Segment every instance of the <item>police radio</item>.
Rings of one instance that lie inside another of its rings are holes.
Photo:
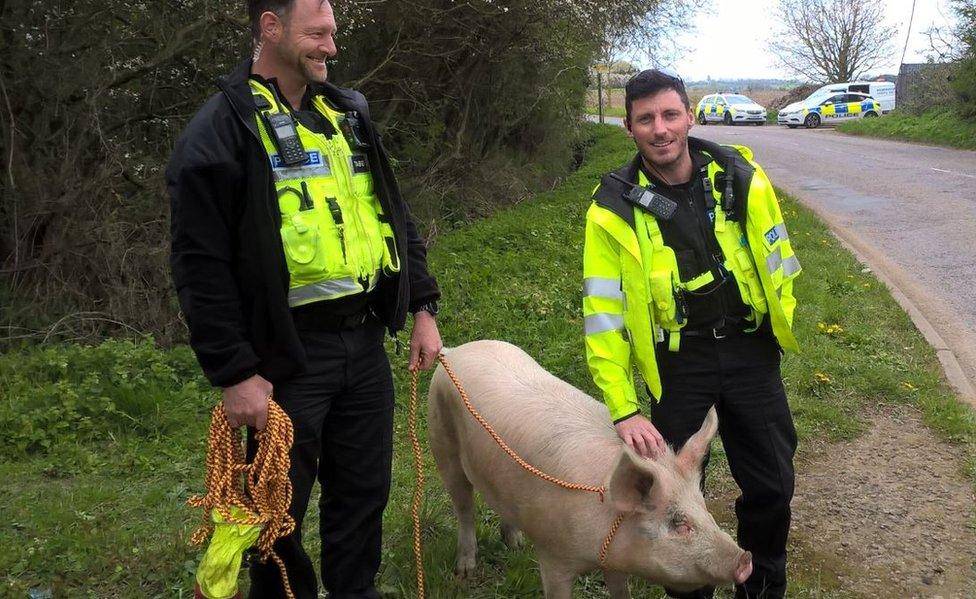
[[[615,173],[610,173],[610,176],[628,187],[623,194],[624,199],[631,203],[639,205],[645,210],[661,220],[670,220],[673,216],[678,206],[676,202],[645,187],[633,183],[627,180]]]
[[[639,186],[635,186],[624,195],[631,202],[639,205],[656,217],[665,220],[670,220],[673,216],[677,208],[677,203],[672,200],[643,187]]]
[[[287,166],[295,166],[308,162],[308,156],[304,148],[297,130],[294,119],[290,114],[280,113],[270,114],[266,112],[263,115],[268,126],[268,131],[278,150],[282,162]]]

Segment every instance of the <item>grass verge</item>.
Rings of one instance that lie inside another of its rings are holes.
[[[19,442],[0,445],[0,511],[0,596],[23,597],[30,591],[50,591],[54,597],[178,597],[190,590],[197,552],[184,543],[200,516],[183,507],[187,496],[202,489],[206,413],[217,397],[206,388],[186,347],[163,353],[152,343],[110,342],[93,348],[61,345],[0,356],[0,422],[18,432]],[[864,429],[864,408],[896,404],[917,405],[929,425],[968,456],[968,477],[976,481],[976,421],[943,385],[937,357],[882,286],[849,255],[810,212],[783,196],[792,238],[806,272],[796,284],[800,304],[795,325],[803,353],[785,357],[784,375],[803,450],[805,442],[848,440]],[[429,257],[445,293],[440,329],[448,346],[485,338],[506,339],[524,348],[551,372],[591,393],[595,391],[583,359],[579,300],[583,215],[597,177],[629,159],[634,147],[619,127],[589,125],[594,140],[582,168],[554,190],[439,238]],[[453,576],[455,522],[428,455],[428,483],[423,514],[428,596],[438,598],[542,597],[540,582],[532,550],[507,551],[500,541],[496,520],[482,505],[478,520],[480,565],[473,580],[462,586]],[[414,478],[406,426],[407,381],[404,356],[393,356],[399,391],[393,489],[387,518],[380,588],[388,597],[415,597],[409,504]],[[823,559],[793,544],[791,598],[847,597]],[[103,409],[71,408],[50,423],[46,414],[60,394],[73,389],[80,400],[95,399]],[[598,574],[581,580],[575,596],[589,599],[606,596]],[[718,486],[730,485],[719,447],[712,473]],[[635,597],[662,597],[658,588],[635,581]],[[312,555],[318,554],[317,534],[310,532],[305,541]],[[305,522],[309,531],[316,530],[318,517],[314,507]],[[731,597],[728,588],[716,596]]]
[[[915,115],[895,111],[880,118],[870,119],[860,119],[839,125],[837,130],[847,134],[903,140],[964,149],[976,150],[976,122],[964,120],[952,108],[938,108],[920,115]]]
[[[622,118],[626,117],[626,110],[624,107],[610,106],[604,106],[604,116],[618,117]],[[592,115],[599,115],[599,110],[598,106],[587,106],[585,110],[586,113]]]

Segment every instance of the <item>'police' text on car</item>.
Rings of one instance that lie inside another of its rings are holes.
[[[854,93],[840,93],[832,95],[824,96],[815,94],[802,101],[791,104],[779,111],[777,118],[778,124],[794,128],[802,126],[809,128],[816,128],[824,124],[832,124],[860,118],[878,117],[881,113],[881,104],[873,98],[864,94]]]

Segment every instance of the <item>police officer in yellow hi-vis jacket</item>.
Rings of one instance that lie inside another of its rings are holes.
[[[801,272],[772,186],[747,147],[723,146],[688,136],[694,121],[684,83],[674,74],[654,69],[639,73],[626,84],[626,126],[639,151],[631,162],[602,177],[586,217],[583,298],[587,363],[622,439],[644,457],[653,458],[666,442],[678,448],[699,428],[711,405],[718,410],[721,436],[733,477],[742,491],[736,502],[739,544],[753,553],[754,573],[736,592],[736,597],[783,597],[786,590],[786,545],[794,483],[795,431],[780,373],[781,349],[798,349],[791,329],[794,309],[793,280]],[[635,365],[653,399],[645,410],[635,385]],[[668,591],[671,597],[711,597],[712,588],[684,594]]]
[[[394,394],[390,364],[383,348],[384,330],[395,336],[411,313],[410,368],[431,368],[442,346],[435,319],[440,291],[427,269],[425,248],[407,209],[363,95],[328,83],[326,61],[336,54],[334,15],[329,0],[248,0],[248,4],[255,54],[217,84],[219,89],[189,123],[175,147],[166,175],[172,206],[172,272],[193,348],[210,383],[223,389],[223,403],[231,426],[247,425],[250,432],[264,428],[270,394],[291,417],[294,429],[290,476],[293,486],[292,514],[297,530],[273,547],[283,561],[296,598],[318,598],[316,573],[303,547],[301,526],[315,480],[320,481],[321,578],[332,599],[379,599],[374,580],[380,563],[382,515],[390,492]],[[250,597],[282,597],[285,593],[276,564],[252,564]],[[248,452],[254,455],[254,434],[250,434]]]

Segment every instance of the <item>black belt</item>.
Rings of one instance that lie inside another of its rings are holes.
[[[323,310],[317,310],[308,312],[298,311],[293,313],[293,318],[296,328],[301,330],[334,332],[358,328],[368,322],[372,317],[371,311],[366,310],[349,315],[338,315],[329,313]]]
[[[680,330],[680,336],[690,337],[716,339],[723,339],[729,337],[746,334],[748,332],[737,326],[726,326],[719,328],[702,329],[696,330]]]

